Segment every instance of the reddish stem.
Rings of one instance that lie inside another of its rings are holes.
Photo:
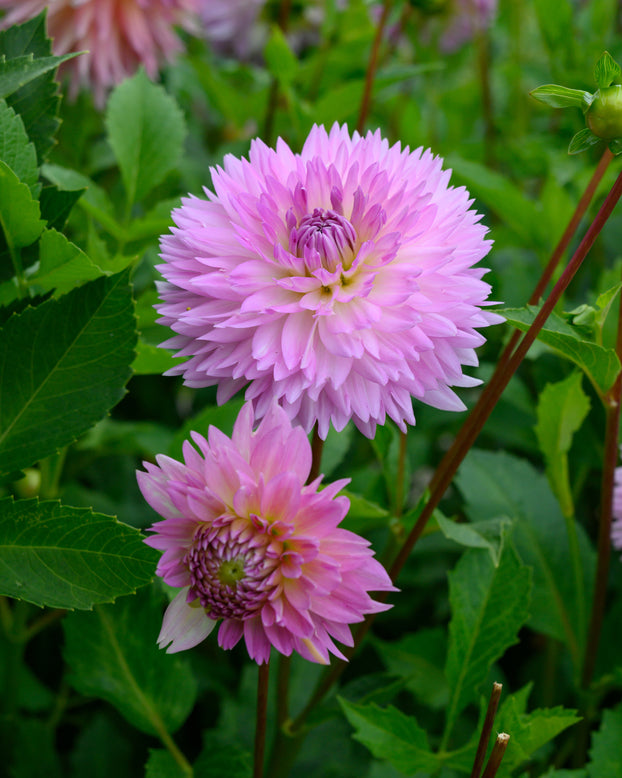
[[[362,135],[371,104],[371,99],[376,71],[380,46],[391,7],[392,3],[391,0],[386,0],[383,4],[381,15],[376,29],[366,73],[364,89],[356,130]]]

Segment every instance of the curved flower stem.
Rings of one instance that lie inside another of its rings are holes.
[[[380,46],[389,14],[392,4],[392,0],[386,0],[383,4],[381,15],[376,29],[366,73],[364,89],[356,129],[362,135],[371,104],[371,99],[376,71]]]
[[[269,677],[269,660],[265,663],[259,665],[256,717],[256,726],[254,756],[254,765],[253,778],[263,778],[267,716],[268,687]]]
[[[604,398],[606,413],[606,425],[602,481],[597,566],[591,617],[588,630],[582,677],[582,686],[585,690],[590,686],[594,672],[604,615],[605,600],[611,553],[611,538],[612,506],[615,470],[618,458],[618,437],[622,396],[622,370],[613,385]],[[616,344],[616,353],[622,362],[622,296],[619,305],[619,311]]]
[[[514,353],[507,355],[503,369],[499,368],[483,392],[438,468],[430,488],[430,498],[390,569],[391,580],[395,581],[406,561],[463,460],[479,434],[505,388],[572,279],[575,275],[622,194],[622,172],[616,180],[597,215],[570,261]],[[319,683],[307,705],[293,723],[291,729],[294,733],[300,730],[313,707],[320,702],[345,669],[346,662],[335,662]],[[350,658],[362,641],[374,620],[376,614],[370,614],[354,633],[354,646],[344,650],[345,657]],[[382,594],[376,599],[383,600]]]

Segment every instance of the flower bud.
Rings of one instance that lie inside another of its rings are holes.
[[[612,140],[622,137],[622,85],[613,85],[596,91],[590,106],[586,114],[586,119],[588,127],[596,136],[605,140]]]

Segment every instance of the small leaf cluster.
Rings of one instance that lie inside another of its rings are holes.
[[[579,107],[585,115],[587,127],[574,135],[568,147],[568,154],[577,154],[605,140],[612,154],[619,155],[622,151],[622,71],[619,65],[606,50],[594,66],[594,79],[599,89],[593,93],[552,84],[543,85],[531,91],[532,97],[554,108]]]

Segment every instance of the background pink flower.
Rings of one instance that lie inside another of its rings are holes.
[[[474,349],[485,340],[476,330],[501,319],[482,310],[491,288],[481,280],[486,270],[473,267],[491,248],[465,189],[448,187],[450,173],[429,150],[391,147],[378,130],[363,137],[335,124],[329,133],[315,125],[298,155],[280,138],[274,151],[258,139],[252,142],[248,160],[226,155],[223,168],[212,169],[213,192],[206,189],[207,201],[190,196],[172,215],[177,227],[161,239],[162,272],[160,321],[178,333],[162,345],[190,358],[168,373],[182,374],[189,387],[218,385],[218,402],[224,402],[244,386],[260,418],[276,398],[289,415],[309,432],[315,423],[324,439],[331,423],[340,431],[350,419],[370,438],[388,415],[403,429],[414,422],[411,395],[439,408],[459,410],[465,407],[449,386],[471,386],[479,382],[463,374],[461,366],[478,364]]]
[[[174,28],[177,24],[189,29],[193,27],[197,0],[0,0],[0,8],[9,11],[0,22],[3,28],[26,21],[47,8],[48,33],[53,39],[53,52],[59,56],[70,52],[89,51],[63,66],[72,73],[71,95],[75,97],[80,86],[92,87],[96,104],[101,107],[109,89],[131,75],[142,65],[152,79],[156,76],[160,65],[171,58],[183,48]]]
[[[212,426],[207,440],[195,433],[191,433],[199,452],[187,440],[184,446],[184,464],[160,455],[156,465],[145,463],[147,472],[137,472],[139,486],[147,502],[164,517],[146,543],[164,552],[156,571],[169,585],[183,588],[167,609],[158,643],[172,653],[192,647],[204,639],[222,618],[218,639],[222,648],[232,648],[244,636],[250,657],[260,663],[268,661],[271,645],[286,656],[295,651],[313,662],[328,663],[328,652],[343,657],[332,638],[351,646],[352,640],[348,624],[362,621],[364,614],[378,612],[391,607],[372,601],[367,591],[394,590],[389,578],[364,539],[337,526],[347,513],[349,500],[336,494],[348,481],[339,481],[318,492],[321,477],[305,486],[311,468],[311,447],[302,429],[293,428],[284,410],[273,404],[254,433],[252,405],[245,404],[236,422],[231,440]]]
[[[614,547],[622,551],[622,467],[618,467],[615,471],[614,492],[613,490],[612,523],[611,536]]]
[[[449,52],[454,51],[466,42],[472,39],[476,34],[485,30],[492,24],[497,10],[497,0],[453,0],[450,9],[450,18],[441,38],[440,45],[442,51]]]

